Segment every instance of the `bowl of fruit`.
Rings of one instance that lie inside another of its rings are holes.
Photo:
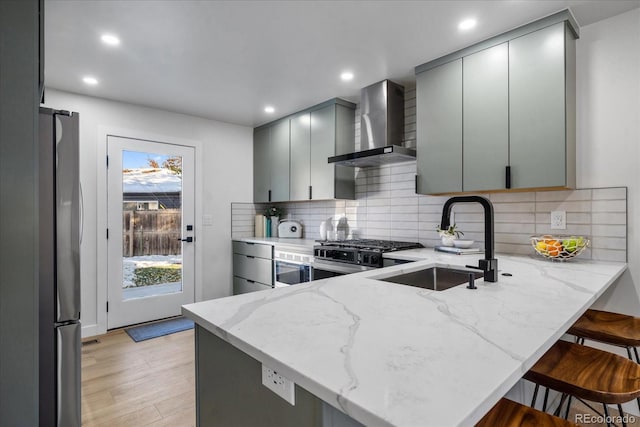
[[[562,236],[545,235],[541,236],[532,236],[530,239],[532,245],[538,254],[539,254],[546,258],[564,261],[576,257],[586,249],[590,245],[590,240],[583,236]]]

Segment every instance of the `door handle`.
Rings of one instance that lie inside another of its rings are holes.
[[[194,238],[190,236],[184,239],[178,238],[177,240],[184,242],[191,243],[194,241]]]

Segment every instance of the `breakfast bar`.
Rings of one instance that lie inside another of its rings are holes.
[[[467,264],[475,264],[480,256],[443,254],[427,248],[391,253],[384,256],[415,262],[293,286],[207,301],[183,306],[183,314],[196,322],[197,415],[200,425],[206,425],[210,415],[215,411],[219,425],[244,425],[254,417],[283,425],[451,426],[474,425],[568,329],[626,269],[625,263],[596,262],[577,259],[563,264],[533,257],[498,255],[500,262],[497,283],[475,280],[477,289],[458,286],[439,292],[383,281],[387,277],[414,272],[435,266],[463,268]],[[261,364],[295,384],[295,406],[261,385]]]

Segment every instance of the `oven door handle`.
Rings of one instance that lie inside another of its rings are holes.
[[[281,259],[275,258],[274,261],[276,263],[293,264],[291,265],[301,266],[299,265],[308,266],[314,263],[313,262],[305,261],[297,261],[285,259]]]
[[[314,261],[310,264],[313,269],[320,270],[337,273],[347,274],[360,273],[358,272],[369,271],[375,269],[374,267],[367,267],[351,264],[337,265]]]

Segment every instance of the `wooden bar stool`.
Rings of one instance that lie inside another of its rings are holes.
[[[634,355],[636,363],[640,363],[637,348],[640,344],[640,318],[617,313],[588,309],[583,316],[566,332],[577,337],[577,342],[583,344],[585,338],[591,340],[625,348],[629,359],[634,361]],[[637,401],[640,410],[640,397]]]
[[[640,318],[627,315],[609,312],[589,309],[583,315],[567,332],[584,340],[584,338],[626,348],[629,359],[634,360],[631,352],[634,352],[636,362],[640,364],[640,359],[636,347],[640,346]]]
[[[502,398],[476,425],[476,427],[573,427],[577,425],[565,420],[520,404],[508,399]]]
[[[632,361],[618,355],[586,346],[564,341],[557,341],[523,377],[537,384],[532,406],[534,406],[539,385],[547,388],[543,410],[546,410],[546,397],[550,388],[563,394],[559,408],[555,413],[560,414],[566,395],[603,404],[604,416],[609,417],[607,404],[616,404],[622,417],[624,416],[621,404],[640,397],[640,365]],[[566,409],[568,414],[569,401]]]

